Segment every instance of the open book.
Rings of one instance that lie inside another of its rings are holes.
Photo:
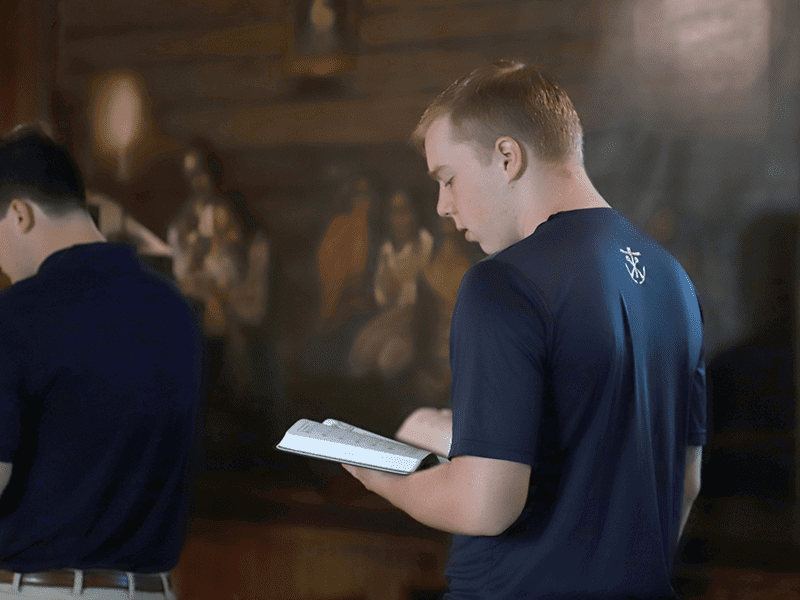
[[[323,424],[303,418],[290,427],[276,448],[284,451],[387,472],[406,475],[448,461],[448,459],[433,453],[333,419],[326,419]]]

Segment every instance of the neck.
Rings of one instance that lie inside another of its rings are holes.
[[[55,252],[77,245],[106,241],[105,237],[96,227],[90,216],[85,213],[77,213],[40,222],[42,229],[38,240],[36,256],[37,269],[45,259]]]
[[[523,209],[523,238],[534,232],[538,226],[556,213],[574,210],[605,207],[609,206],[592,184],[583,166],[578,161],[569,161],[553,166],[542,166],[534,176],[535,182],[531,181],[526,194],[522,199]]]

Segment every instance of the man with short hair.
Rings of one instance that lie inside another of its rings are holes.
[[[673,599],[670,576],[678,541],[699,488],[701,446],[705,443],[705,370],[702,343],[702,315],[693,285],[675,258],[609,206],[591,184],[582,162],[582,133],[577,115],[565,91],[534,67],[505,60],[477,69],[445,90],[425,112],[414,136],[439,187],[438,214],[448,217],[490,256],[471,267],[461,283],[451,328],[452,412],[424,409],[412,415],[398,433],[398,438],[448,452],[451,462],[405,477],[345,466],[368,487],[427,525],[455,534],[448,566],[449,599]]]
[[[88,600],[112,598],[174,598],[168,571],[176,564],[188,524],[189,463],[195,452],[196,425],[199,417],[202,353],[200,330],[193,310],[173,284],[140,262],[133,246],[106,242],[87,212],[84,184],[76,163],[65,148],[34,128],[21,128],[0,141],[0,267],[13,284],[0,293],[0,597],[71,598],[75,593]]]

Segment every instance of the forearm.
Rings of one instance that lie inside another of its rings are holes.
[[[521,514],[527,498],[531,469],[529,465],[509,461],[470,456],[458,456],[448,463],[406,476],[393,475],[349,466],[344,467],[360,480],[367,488],[377,493],[421,523],[451,533],[476,536],[498,535],[510,526]]]
[[[683,499],[681,513],[680,527],[678,533],[678,539],[679,541],[682,535],[694,502],[698,495],[694,493],[685,493]]]
[[[470,535],[487,535],[479,527],[482,521],[468,500],[474,498],[474,491],[459,478],[452,462],[406,476],[376,477],[372,482],[365,482],[368,488],[380,495],[418,521],[433,528],[455,534]]]
[[[689,517],[693,503],[698,496],[700,488],[700,475],[702,455],[702,447],[698,446],[692,446],[687,448],[686,453],[686,471],[684,481],[684,486],[680,525],[678,533],[678,540],[680,540]]]

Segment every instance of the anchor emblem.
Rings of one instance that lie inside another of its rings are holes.
[[[641,252],[633,252],[629,246],[625,249],[620,249],[620,252],[626,255],[626,267],[633,281],[639,284],[643,284],[646,276],[646,267],[642,266],[640,271],[638,265],[640,255],[641,257]]]

